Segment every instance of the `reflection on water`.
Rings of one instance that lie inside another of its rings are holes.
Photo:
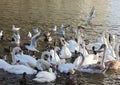
[[[1,0],[0,7],[0,26],[5,30],[10,31],[10,28],[12,24],[14,24],[22,28],[22,31],[25,31],[26,29],[30,30],[34,28],[32,27],[40,27],[40,29],[45,29],[49,28],[54,25],[58,25],[59,27],[62,23],[67,24],[69,24],[74,27],[82,24],[85,24],[86,22],[87,15],[89,14],[91,8],[92,8],[94,5],[96,10],[95,17],[93,20],[93,30],[89,29],[90,28],[86,29],[86,33],[90,36],[87,36],[90,40],[92,38],[91,36],[98,35],[99,33],[100,32],[108,28],[104,25],[106,25],[107,20],[106,16],[108,15],[108,4],[107,0],[95,1],[97,0],[75,0],[77,1],[69,0],[35,0],[37,1],[29,0],[21,0],[17,1],[13,0]],[[24,33],[23,35],[25,35]]]
[[[5,37],[10,38],[9,33],[10,35],[12,34],[11,29],[11,27],[14,23],[17,27],[21,27],[22,28],[20,32],[22,39],[20,40],[25,41],[26,38],[24,37],[25,35],[26,37],[28,29],[31,32],[34,27],[38,27],[42,30],[46,29],[46,30],[50,28],[51,26],[56,25],[60,26],[62,23],[65,24],[70,24],[71,26],[72,27],[80,25],[84,25],[85,27],[87,15],[89,14],[90,10],[93,6],[95,6],[96,12],[95,11],[95,16],[92,22],[92,26],[86,26],[86,29],[84,30],[86,35],[86,38],[90,40],[95,40],[100,34],[102,32],[106,30],[111,30],[115,33],[113,34],[118,33],[115,35],[120,36],[119,33],[120,35],[119,26],[120,28],[119,11],[120,7],[118,7],[119,5],[119,0],[0,0],[0,29],[4,30]],[[120,80],[119,73],[113,74],[113,73],[102,75],[94,75],[84,74],[78,73],[80,74],[75,74],[72,78],[76,80],[77,84],[77,85],[80,84],[95,84],[93,85],[99,84],[101,85],[106,84],[104,85],[113,84],[119,84],[119,78]],[[9,85],[10,85],[11,82],[14,83],[18,81],[13,78],[16,76],[12,75],[10,78],[9,74],[3,75],[1,74],[2,72],[0,73],[1,76],[7,76],[9,77],[5,80],[8,80]],[[57,80],[55,83],[60,85],[63,81],[63,84],[65,84],[64,79],[57,79]],[[0,82],[3,82],[2,77],[0,78]],[[4,45],[0,43],[0,46]],[[31,83],[30,81],[30,85],[32,85]],[[37,85],[36,83],[33,85]],[[3,85],[5,83],[4,81]]]

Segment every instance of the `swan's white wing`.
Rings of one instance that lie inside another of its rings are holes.
[[[37,71],[29,67],[22,65],[12,65],[11,67],[6,70],[7,71],[11,73],[19,74],[23,74],[25,72],[28,74],[35,74]]]

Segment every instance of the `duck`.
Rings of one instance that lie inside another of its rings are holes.
[[[51,82],[56,80],[56,75],[52,70],[52,68],[49,68],[49,72],[47,71],[41,71],[37,73],[36,78],[33,79],[34,81],[43,83],[46,82]]]
[[[27,73],[25,71],[22,75],[22,79],[19,80],[20,85],[27,85],[27,81],[26,77]]]
[[[6,52],[10,53],[12,51],[12,47],[10,46],[8,47],[6,47],[4,48],[4,52]]]
[[[36,74],[37,72],[37,71],[31,68],[24,65],[12,65],[8,63],[2,59],[0,59],[0,69],[4,69],[2,70],[6,71],[10,73],[17,74],[23,74],[25,72],[28,74]]]
[[[49,32],[46,34],[44,34],[44,38],[45,36],[44,41],[51,42],[52,40],[51,34]]]

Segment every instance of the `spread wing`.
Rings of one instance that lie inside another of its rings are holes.
[[[31,46],[32,46],[36,48],[37,46],[37,42],[40,36],[40,32],[38,32],[38,33],[34,35],[31,39],[30,47]]]

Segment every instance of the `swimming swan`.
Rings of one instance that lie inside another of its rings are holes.
[[[36,67],[40,70],[48,70],[46,69],[50,68],[50,66],[52,66],[49,62],[43,59],[38,59],[36,65]]]
[[[36,74],[37,72],[37,71],[31,68],[24,65],[12,65],[1,59],[0,60],[0,69],[2,69],[10,73],[19,74],[23,74],[25,72],[28,74]]]
[[[55,72],[54,74],[51,67],[49,70],[49,72],[45,71],[43,71],[39,72],[36,76],[37,77],[32,80],[43,83],[44,82],[48,82],[55,81],[56,77],[56,76]]]
[[[72,54],[68,48],[65,40],[61,40],[63,41],[61,42],[63,45],[59,55],[60,57],[60,58],[64,59],[71,58]]]
[[[104,51],[101,63],[100,64],[96,63],[97,64],[91,64],[83,66],[81,66],[78,70],[82,72],[91,73],[103,73],[108,69],[106,68],[105,67],[105,62],[104,64],[105,57],[106,45],[104,44],[100,47],[105,49],[104,50]]]
[[[31,56],[29,55],[23,54],[19,54],[19,50],[20,52],[21,50],[21,48],[20,47],[17,47],[13,48],[13,49],[11,53],[12,57],[12,64],[15,64],[16,62],[16,61],[20,60],[20,62],[27,63],[29,66],[34,68],[35,67],[36,67],[37,60]],[[18,54],[16,54],[17,52]]]

